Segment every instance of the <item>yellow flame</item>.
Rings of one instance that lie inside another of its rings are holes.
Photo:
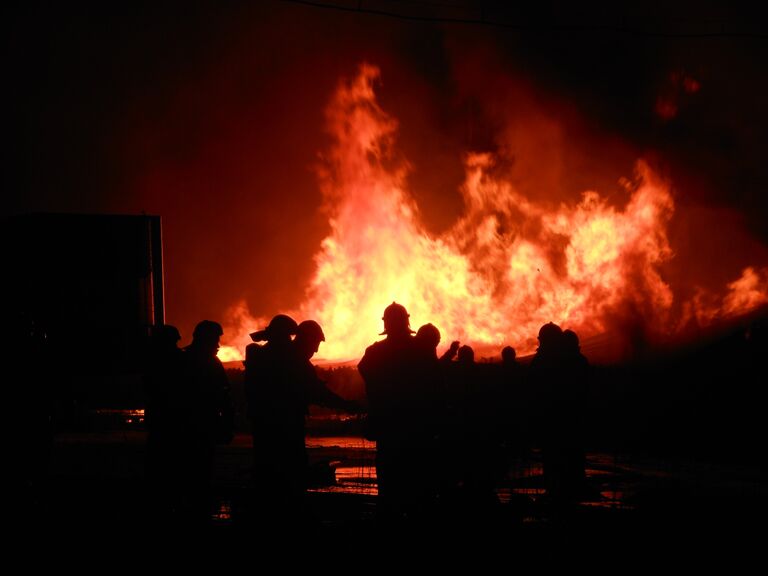
[[[225,345],[220,347],[217,353],[217,358],[222,362],[241,361],[243,358],[239,348],[231,345]]]
[[[327,110],[327,121],[335,142],[326,155],[327,164],[320,174],[320,185],[329,210],[331,231],[315,257],[317,268],[302,305],[290,314],[297,319],[313,318],[323,326],[327,338],[319,354],[329,360],[355,360],[382,330],[381,313],[393,300],[407,307],[413,329],[430,321],[442,331],[444,346],[454,338],[488,350],[511,344],[522,354],[534,352],[539,327],[550,320],[576,330],[584,337],[604,331],[611,316],[628,304],[657,326],[673,329],[668,316],[674,297],[657,267],[673,256],[665,231],[675,208],[668,185],[639,160],[633,182],[625,182],[623,206],[610,205],[597,191],[586,191],[577,205],[545,206],[523,196],[510,182],[493,175],[494,156],[486,153],[465,156],[466,177],[461,190],[465,206],[465,215],[440,237],[430,236],[420,223],[419,210],[406,189],[407,164],[392,164],[397,122],[378,105],[373,88],[380,74],[377,68],[363,64],[356,79],[341,83]],[[730,314],[767,301],[764,277],[749,268],[733,284],[719,309]],[[234,307],[230,324],[235,330],[229,342],[241,351],[249,341],[246,333],[267,324],[265,319],[252,319],[244,302]],[[689,314],[698,309],[695,303],[688,305]]]
[[[510,341],[523,353],[533,351],[539,326],[549,320],[593,332],[602,330],[604,314],[628,298],[651,299],[657,308],[669,308],[673,296],[654,267],[671,255],[664,230],[673,206],[667,185],[654,177],[645,165],[639,164],[637,185],[623,211],[608,206],[596,192],[588,192],[576,207],[564,205],[552,212],[522,196],[512,185],[491,175],[494,160],[491,154],[469,154],[466,158],[466,177],[462,190],[467,213],[453,228],[439,238],[430,237],[420,224],[418,211],[405,188],[406,166],[389,167],[396,124],[378,105],[373,89],[379,71],[366,65],[354,81],[341,85],[327,115],[336,140],[322,184],[325,197],[332,203],[331,234],[323,243],[317,258],[318,269],[301,310],[302,317],[315,317],[327,330],[323,353],[330,358],[357,358],[381,330],[381,315],[385,306],[394,300],[408,307],[413,328],[430,321],[441,329],[445,342],[456,338],[478,346],[499,347]],[[560,246],[566,267],[557,268],[550,253],[552,246]],[[528,227],[539,231],[535,237],[523,233]]]

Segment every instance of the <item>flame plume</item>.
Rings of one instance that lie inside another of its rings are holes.
[[[617,207],[593,191],[584,192],[579,203],[550,208],[522,195],[511,183],[494,174],[494,156],[486,152],[465,155],[465,180],[461,189],[465,207],[464,216],[438,238],[430,235],[420,222],[419,210],[406,188],[407,163],[396,159],[397,122],[378,105],[374,89],[380,71],[372,65],[362,65],[356,79],[341,83],[327,110],[328,126],[334,140],[318,177],[330,217],[331,232],[315,257],[317,268],[302,305],[291,314],[300,319],[313,318],[323,326],[327,338],[320,352],[326,360],[352,360],[358,358],[382,330],[381,312],[393,300],[407,307],[413,328],[430,321],[442,331],[444,345],[456,338],[495,355],[506,342],[517,347],[519,355],[534,352],[539,327],[550,320],[588,336],[603,333],[629,309],[660,334],[681,325],[671,317],[673,291],[660,275],[659,266],[674,256],[665,231],[675,209],[668,183],[657,176],[643,161],[638,161],[633,180],[624,182],[625,204]],[[728,295],[704,312],[692,302],[683,307],[700,321],[738,312],[768,301],[757,280],[765,272],[749,269],[728,287]],[[243,303],[236,308],[239,350],[248,342],[247,333],[268,320],[250,318]]]

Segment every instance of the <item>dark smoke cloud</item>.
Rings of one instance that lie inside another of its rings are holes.
[[[3,176],[7,192],[4,214],[34,211],[161,213],[165,225],[168,321],[179,324],[185,337],[199,318],[221,318],[229,305],[244,297],[257,316],[298,305],[313,269],[312,256],[328,230],[314,170],[327,143],[322,112],[340,78],[352,76],[361,60],[381,66],[380,105],[400,122],[399,144],[412,169],[408,180],[429,229],[436,233],[449,227],[461,213],[462,157],[466,150],[493,150],[521,191],[549,201],[576,200],[583,189],[596,189],[609,197],[640,155],[649,158],[673,182],[678,210],[671,233],[678,259],[690,259],[691,270],[712,282],[735,278],[739,265],[766,263],[768,209],[765,171],[768,44],[749,15],[708,3],[656,10],[638,2],[625,8],[550,4],[513,13],[501,3],[482,3],[486,18],[503,26],[471,23],[477,12],[461,1],[451,14],[468,15],[466,23],[429,22],[277,2],[210,4],[99,4],[25,2],[11,8],[5,21],[4,64],[12,153]],[[699,35],[689,33],[709,30],[712,24],[749,34]],[[658,115],[659,100],[674,106],[674,114]],[[724,265],[706,268],[702,250]],[[699,89],[686,91],[684,78],[696,80]],[[699,240],[702,230],[716,226],[717,232]],[[728,218],[713,216],[726,207]]]

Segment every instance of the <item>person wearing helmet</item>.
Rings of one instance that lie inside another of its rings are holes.
[[[294,319],[284,314],[278,314],[273,317],[267,327],[262,330],[254,332],[250,334],[251,339],[255,342],[263,341],[274,342],[278,341],[285,342],[292,336],[296,334],[297,325]]]
[[[305,420],[309,404],[319,404],[348,410],[351,404],[335,394],[318,378],[311,360],[326,336],[317,322],[309,319],[298,324],[287,315],[278,315],[273,318],[268,327],[251,335],[254,340],[267,340],[265,345],[251,344],[246,348],[246,381],[254,444],[254,478],[261,500],[262,510],[272,521],[290,524],[302,520],[304,513],[304,495],[307,483],[307,456],[305,444]]]
[[[320,325],[315,320],[304,320],[297,327],[294,345],[297,352],[300,356],[309,360],[319,349],[320,343],[325,341],[325,335]]]
[[[295,374],[298,380],[302,382],[304,395],[304,412],[307,413],[307,404],[313,404],[343,410],[349,412],[359,412],[359,407],[355,402],[349,401],[339,396],[329,389],[324,381],[320,380],[316,373],[315,367],[311,364],[311,359],[318,350],[320,343],[325,341],[325,335],[319,324],[313,320],[305,320],[298,325],[294,346],[298,358],[296,364],[297,369]]]
[[[182,360],[183,384],[182,394],[184,442],[180,449],[183,454],[188,480],[184,496],[184,513],[193,522],[206,523],[210,521],[212,498],[212,483],[215,443],[230,442],[233,432],[233,413],[229,393],[229,385],[226,373],[221,362],[216,355],[219,348],[219,340],[223,332],[220,323],[203,319],[194,329],[192,343],[183,349]]]
[[[199,434],[207,443],[228,442],[231,437],[231,429],[226,431],[226,425],[222,427],[222,422],[232,427],[232,409],[229,393],[229,385],[225,370],[217,355],[223,330],[219,322],[204,320],[197,324],[194,330],[192,343],[183,349],[183,360],[191,402],[192,411],[198,415],[197,426]]]
[[[390,305],[385,308],[382,319],[384,324],[384,331],[379,335],[388,335],[398,340],[415,332],[410,328],[409,315],[405,307],[393,301]]]
[[[555,355],[560,353],[563,332],[560,327],[552,322],[549,322],[541,327],[538,334],[539,346],[537,352],[540,352],[545,355]]]
[[[460,342],[454,340],[447,350],[438,358],[437,351],[441,338],[440,330],[430,322],[421,326],[414,337],[423,356],[419,390],[423,396],[414,403],[422,406],[424,422],[431,434],[424,434],[422,448],[425,458],[431,458],[431,462],[422,468],[421,473],[427,482],[424,488],[426,498],[444,504],[450,501],[457,476],[456,467],[457,456],[461,444],[458,440],[461,432],[455,404],[451,403],[450,388],[452,361],[460,347]]]
[[[530,380],[537,399],[538,413],[536,419],[540,427],[539,439],[541,443],[544,477],[547,494],[558,508],[567,505],[575,500],[584,487],[584,466],[583,449],[580,442],[580,420],[583,407],[583,395],[579,392],[586,359],[578,351],[578,337],[571,331],[563,332],[559,326],[550,322],[542,326],[538,335],[539,347],[529,369]]]
[[[245,347],[245,368],[244,381],[247,404],[247,416],[250,423],[253,442],[253,478],[255,493],[266,512],[279,517],[281,502],[289,500],[289,496],[295,492],[292,488],[292,479],[284,463],[291,438],[296,444],[295,435],[288,434],[292,429],[289,422],[299,420],[298,416],[285,413],[285,406],[290,404],[291,392],[291,366],[294,360],[294,352],[292,336],[296,335],[297,324],[293,318],[284,314],[273,316],[267,327],[249,334],[254,342]]]
[[[247,403],[247,415],[252,424],[252,431],[254,435],[254,446],[256,446],[260,427],[262,423],[263,409],[265,397],[269,398],[270,390],[284,387],[284,382],[287,377],[287,368],[291,360],[292,348],[292,337],[296,334],[297,324],[293,318],[283,314],[274,316],[267,327],[261,330],[253,332],[250,336],[253,342],[246,346],[244,363],[245,371],[244,379]],[[266,340],[265,344],[258,343]]]
[[[301,395],[299,408],[305,416],[308,412],[308,405],[313,404],[343,410],[349,412],[355,412],[359,409],[356,404],[339,396],[329,389],[324,381],[320,380],[312,363],[311,359],[318,350],[321,342],[325,341],[324,331],[315,320],[305,320],[298,325],[296,337],[293,344],[296,357],[294,362],[292,376],[300,386],[296,386]]]
[[[296,440],[286,445],[287,453],[292,455],[289,464],[292,475],[297,479],[297,497],[302,497],[307,485],[308,461],[305,444],[306,429],[305,424],[305,416],[309,414],[309,405],[317,405],[349,412],[360,412],[356,404],[341,397],[328,388],[325,382],[319,378],[311,359],[318,350],[321,343],[325,341],[325,335],[320,325],[315,320],[305,320],[298,324],[293,345],[295,356],[291,365],[291,374],[290,378],[295,395],[292,399],[291,412],[297,416],[289,421],[294,423],[291,430],[286,430],[287,436]]]
[[[405,387],[412,378],[411,374],[413,362],[418,358],[419,347],[412,335],[414,331],[410,328],[409,315],[403,305],[393,302],[384,309],[383,317],[384,329],[379,335],[387,335],[384,340],[376,342],[367,348],[358,366],[358,370],[364,379],[370,407],[370,422],[374,436],[386,430],[390,423],[390,413],[400,401],[396,396],[397,392]]]
[[[419,328],[416,333],[415,338],[419,347],[422,348],[429,359],[438,360],[436,349],[441,340],[441,335],[439,329],[429,322]],[[441,363],[450,362],[456,354],[460,346],[460,341],[453,341],[448,349],[438,358]]]
[[[376,463],[379,493],[377,510],[381,521],[388,523],[411,519],[425,512],[428,505],[428,475],[424,465],[431,459],[427,451],[433,436],[425,417],[424,399],[431,395],[423,390],[430,380],[423,373],[425,355],[422,348],[413,336],[408,313],[404,306],[394,302],[384,309],[383,319],[385,339],[369,345],[357,367],[364,380],[369,409],[368,424],[368,436],[376,441]]]

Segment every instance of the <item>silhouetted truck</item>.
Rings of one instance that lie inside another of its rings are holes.
[[[57,412],[76,421],[96,408],[127,408],[141,406],[141,370],[151,327],[164,322],[163,276],[161,220],[159,216],[54,214],[15,215],[3,224],[3,250],[6,272],[3,284],[3,300],[9,308],[9,320],[19,333],[14,333],[15,346],[23,346],[19,341],[29,338],[37,344],[23,349],[18,360],[32,365],[13,367],[14,373],[43,370],[57,404]]]

